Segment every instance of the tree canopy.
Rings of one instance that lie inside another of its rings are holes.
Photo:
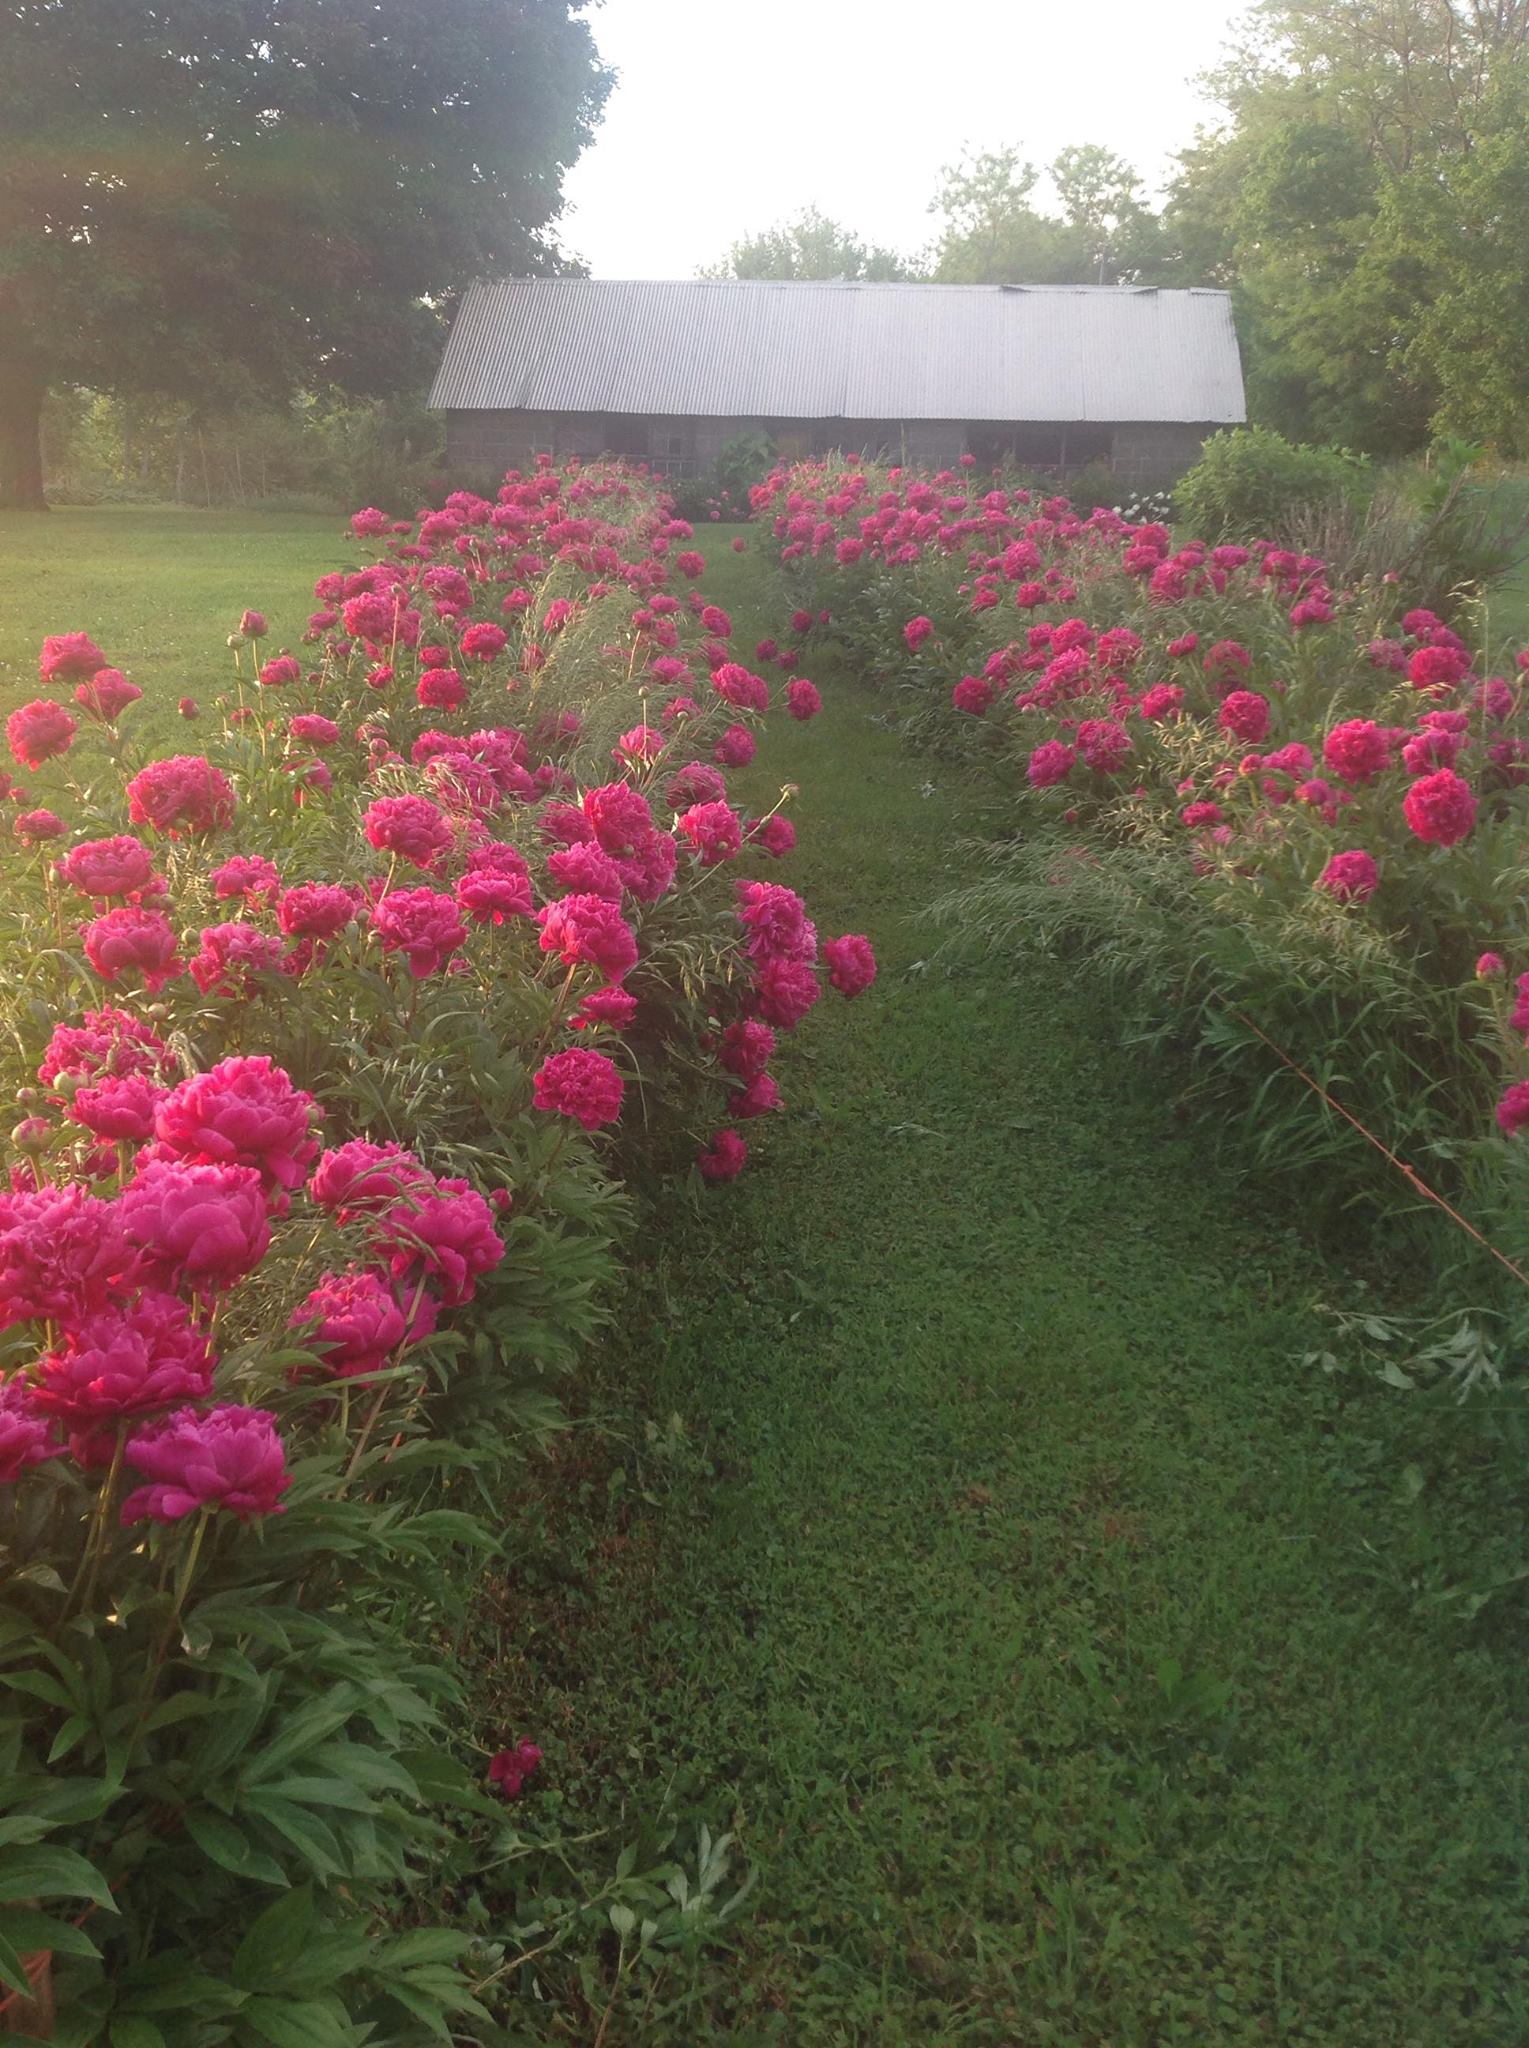
[[[119,392],[181,392],[221,401],[326,385],[364,396],[416,382],[439,338],[439,305],[474,274],[560,268],[553,234],[564,172],[588,143],[610,82],[576,0],[204,0],[10,0],[0,13],[0,504],[40,502],[37,411],[48,387],[71,382]]]
[[[815,208],[808,208],[791,219],[735,242],[719,264],[701,269],[702,277],[783,281],[844,279],[877,282],[902,281],[915,275],[914,266],[890,249],[862,242],[856,235]]]

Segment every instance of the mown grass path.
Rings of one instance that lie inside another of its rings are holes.
[[[674,1778],[738,1831],[760,1877],[756,1906],[682,1990],[626,1997],[607,2018],[605,2041],[1127,2048],[1209,2042],[1414,2048],[1523,2039],[1523,1787],[1503,1649],[1418,1614],[1407,1586],[1424,1539],[1382,1442],[1384,1396],[1300,1366],[1314,1298],[1342,1284],[1253,1189],[1231,1186],[1114,1036],[1092,989],[1059,968],[1026,966],[1018,982],[933,964],[920,909],[958,868],[976,799],[885,731],[872,693],[825,674],[826,714],[809,728],[772,726],[750,794],[798,779],[800,848],[779,871],[807,896],[824,933],[866,930],[881,956],[881,981],[854,1005],[827,998],[780,1063],[792,1114],[766,1133],[746,1177],[657,1234],[622,1365],[654,1417],[683,1417],[699,1468],[598,1552],[555,1702],[530,1629],[525,1681],[567,1763],[572,1801],[639,1813]],[[743,645],[761,630],[743,563],[707,583],[736,607]]]

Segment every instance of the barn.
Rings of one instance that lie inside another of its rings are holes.
[[[638,459],[677,479],[705,473],[732,438],[762,430],[784,460],[844,451],[939,467],[970,453],[984,463],[1004,457],[1061,474],[1103,463],[1129,487],[1168,484],[1193,463],[1207,434],[1246,419],[1241,364],[1227,293],[1131,286],[962,286],[862,282],[638,281],[547,278],[480,282],[470,287],[456,316],[429,403],[443,412],[453,473],[525,467],[536,453]]]

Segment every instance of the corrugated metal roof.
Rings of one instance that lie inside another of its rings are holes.
[[[1240,362],[1228,295],[1220,291],[1088,286],[1003,287],[831,282],[617,281],[568,278],[488,282],[472,285],[458,313],[429,402],[433,407],[787,419],[1240,422],[1246,417]]]

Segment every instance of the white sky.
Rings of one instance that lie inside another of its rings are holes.
[[[927,211],[941,166],[974,149],[1013,145],[1040,166],[1067,144],[1101,142],[1134,164],[1154,190],[1198,124],[1215,118],[1191,80],[1214,62],[1241,7],[1228,0],[892,0],[599,0],[589,16],[601,53],[619,74],[594,145],[569,176],[559,239],[599,277],[686,277],[721,257],[731,242],[814,205],[864,238],[910,253],[929,240],[934,224]]]

